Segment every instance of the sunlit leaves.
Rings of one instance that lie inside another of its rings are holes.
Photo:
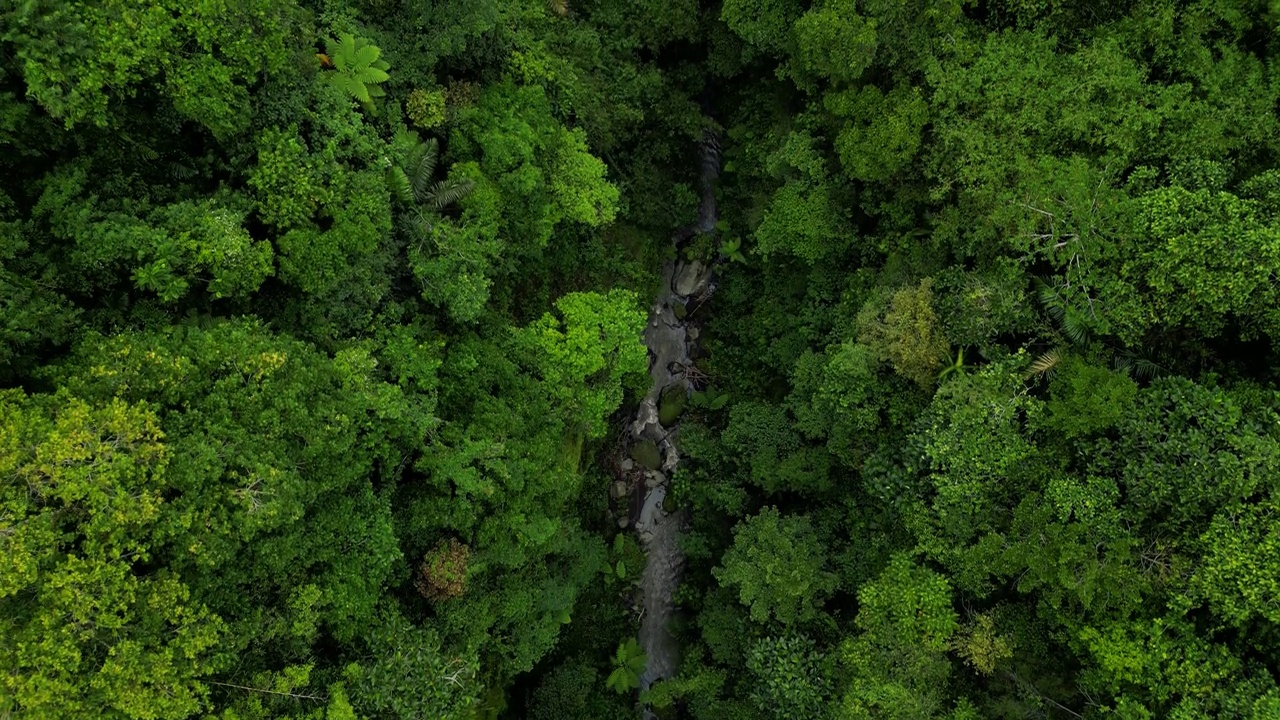
[[[605,431],[604,420],[622,401],[624,378],[647,370],[647,357],[638,336],[645,320],[634,295],[626,291],[616,290],[604,295],[593,293],[570,293],[555,303],[564,321],[548,313],[520,333],[520,337],[536,355],[534,361],[547,389],[558,401],[566,423],[572,430],[585,432],[588,437],[601,437]]]
[[[97,407],[67,396],[29,400],[12,391],[0,396],[0,418],[9,440],[0,444],[0,466],[5,472],[0,488],[0,544],[5,560],[0,567],[0,658],[0,707],[36,718],[94,718],[109,710],[125,718],[178,720],[197,712],[205,705],[206,688],[198,679],[216,669],[213,651],[225,626],[190,594],[187,586],[167,572],[148,570],[145,562],[158,556],[168,509],[162,497],[172,490],[164,474],[169,455],[154,413],[116,399]]]
[[[382,50],[364,38],[357,38],[347,32],[335,40],[331,38],[327,43],[328,54],[336,70],[328,76],[328,81],[367,107],[371,107],[373,98],[385,96],[385,91],[379,86],[391,78],[388,74],[389,64],[380,58]]]

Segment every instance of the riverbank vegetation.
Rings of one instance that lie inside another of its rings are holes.
[[[1280,143],[1277,8],[1251,0],[1090,2],[918,0],[199,0],[0,1],[0,717],[259,720],[586,719],[636,718],[640,699],[662,717],[701,720],[904,718],[1278,718],[1280,710],[1280,376]],[[695,394],[677,409],[682,462],[664,504],[689,515],[678,607],[679,672],[638,697],[636,580],[644,558],[610,498],[618,438],[649,381],[641,332],[667,260],[718,262],[713,303],[684,308],[699,329]],[[719,138],[717,229],[675,248],[672,235],[697,221],[705,138]]]

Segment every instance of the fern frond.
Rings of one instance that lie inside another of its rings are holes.
[[[380,48],[372,44],[364,44],[355,51],[352,60],[353,64],[359,67],[366,67],[371,66],[379,59],[381,52]]]
[[[381,83],[389,80],[389,74],[384,70],[374,67],[360,68],[357,73],[358,78],[366,83]]]
[[[432,207],[437,210],[460,201],[472,192],[474,185],[470,180],[450,180],[446,179],[438,182],[432,186],[429,195]]]
[[[355,77],[349,77],[346,86],[349,92],[361,103],[366,105],[372,102],[372,98],[369,92],[368,86]]]
[[[328,73],[329,82],[353,97],[362,102],[370,102],[369,98],[368,91],[365,85],[356,78],[351,75],[341,72]]]
[[[326,42],[327,53],[335,66],[339,71],[345,71],[352,66],[357,50],[357,44],[354,35],[346,33],[336,40],[330,40]]]

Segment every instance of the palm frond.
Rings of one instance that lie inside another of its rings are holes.
[[[1039,278],[1035,278],[1038,299],[1046,312],[1060,327],[1067,340],[1074,345],[1082,345],[1088,341],[1090,332],[1090,324],[1086,315],[1070,304],[1062,292],[1063,288],[1059,280],[1049,282]]]
[[[1033,376],[1044,376],[1051,377],[1062,359],[1062,353],[1057,349],[1052,349],[1042,354],[1033,361],[1029,367],[1028,372],[1028,377]]]
[[[1061,319],[1062,331],[1074,345],[1082,345],[1087,342],[1089,334],[1089,327],[1085,318],[1080,312],[1070,307],[1064,307]]]
[[[409,168],[412,174],[413,195],[416,201],[420,203],[428,200],[431,196],[431,181],[436,169],[438,157],[438,143],[434,137],[417,145],[410,154],[410,163]]]
[[[1130,372],[1138,379],[1152,379],[1167,369],[1137,352],[1131,351],[1125,351],[1120,353],[1115,357],[1114,366],[1116,370]]]
[[[412,184],[409,178],[402,168],[397,166],[392,166],[387,169],[387,181],[389,189],[395,198],[400,202],[406,204],[410,204],[414,201],[414,196]]]
[[[453,180],[447,179],[435,183],[431,188],[428,195],[432,207],[437,210],[460,201],[472,192],[474,185],[470,180]]]
[[[171,177],[175,180],[182,181],[189,180],[195,177],[199,173],[194,169],[182,163],[174,161],[170,163],[169,168]]]
[[[1065,303],[1057,287],[1038,277],[1033,280],[1036,286],[1038,299],[1050,316],[1055,320],[1060,321],[1064,313]]]

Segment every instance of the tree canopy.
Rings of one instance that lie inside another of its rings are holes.
[[[665,720],[1280,718],[1280,92],[1275,5],[1252,1],[950,0],[13,0],[0,14],[0,718],[143,720],[623,720],[646,706]],[[643,622],[644,547],[631,531],[646,485],[665,485],[661,512],[679,512],[683,568],[669,629],[680,660],[672,677],[649,678],[636,630]],[[644,398],[658,397],[662,447],[679,451],[678,470],[626,443]],[[677,362],[650,341],[664,321],[688,340]],[[652,380],[678,376],[692,385],[687,397]]]

